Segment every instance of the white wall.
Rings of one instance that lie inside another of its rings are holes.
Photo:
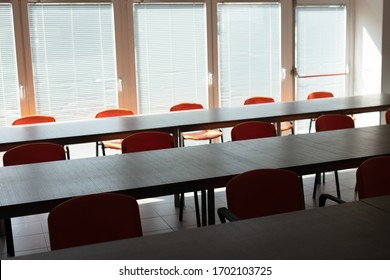
[[[355,18],[354,33],[355,37],[354,62],[354,68],[353,85],[352,90],[355,95],[379,93],[381,92],[382,72],[382,29],[383,7],[385,1],[390,10],[389,1],[377,0],[354,0]]]

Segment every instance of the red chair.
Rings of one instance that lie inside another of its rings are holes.
[[[390,174],[389,170],[390,166],[390,156],[382,156],[369,159],[362,163],[358,168],[356,174],[356,179],[358,194],[360,199],[368,198],[377,196],[390,195]]]
[[[270,123],[258,121],[248,121],[250,122],[246,122],[240,123],[234,126],[231,131],[231,137],[232,141],[234,141],[252,139],[277,136],[277,133],[274,125]]]
[[[135,133],[126,137],[126,138],[122,140],[122,145],[121,147],[122,153],[128,153],[146,151],[162,149],[175,148],[174,139],[171,134],[163,132],[152,131],[143,132]]]
[[[3,158],[3,165],[6,166],[25,164],[54,161],[59,160],[66,160],[66,154],[63,146],[57,144],[51,143],[32,143],[22,145],[12,148],[4,153]]]
[[[3,158],[3,165],[8,166],[26,164],[30,164],[42,162],[47,162],[66,159],[66,152],[63,146],[57,144],[49,143],[32,143],[18,146],[10,149],[4,153]],[[7,236],[12,236],[12,226],[10,217],[9,218],[4,219],[4,223],[5,229]],[[7,249],[13,257],[14,251],[13,242],[7,242]]]
[[[390,124],[390,108],[386,111],[385,116],[386,124]]]
[[[27,116],[19,118],[13,121],[12,125],[27,125],[32,124],[45,123],[56,122],[56,120],[54,117],[47,115],[29,115],[31,116]]]
[[[175,146],[174,140],[173,136],[165,132],[147,131],[133,134],[123,139],[122,144],[122,153],[129,153],[145,151],[156,150],[161,149],[174,148]],[[195,190],[194,194],[194,198],[196,214],[197,226],[200,227],[200,216],[199,205],[197,193]],[[183,218],[184,204],[184,192],[181,195],[180,206],[179,219],[181,222]]]
[[[223,132],[220,130],[215,129],[213,130],[204,130],[193,132],[189,132],[183,133],[182,132],[180,142],[181,140],[180,146],[184,146],[184,140],[195,140],[193,141],[209,140],[210,144],[213,139],[221,138],[221,142],[223,142]],[[203,105],[202,105],[198,103],[180,103],[175,105],[170,108],[170,112],[181,111],[189,110],[204,109]]]
[[[249,98],[244,101],[244,105],[251,105],[267,103],[274,103],[275,101],[272,97],[258,96],[254,96]]]
[[[357,169],[356,174],[356,188],[358,192],[359,199],[362,199],[386,195],[390,195],[390,174],[389,170],[390,164],[390,156],[381,156],[368,159],[361,164]],[[321,207],[325,205],[327,198],[338,203],[346,203],[342,200],[329,194],[321,194],[319,201],[319,206]]]
[[[48,218],[49,237],[52,250],[60,249],[102,242],[142,236],[142,228],[138,204],[134,197],[119,194],[107,193],[101,193],[76,197],[66,201],[60,204],[50,211]]]
[[[120,109],[109,109],[98,112],[95,116],[95,118],[120,117],[123,116],[127,116],[134,115],[133,111],[127,109],[123,109],[119,108]],[[99,156],[99,146],[101,146],[102,151],[102,155],[105,156],[105,149],[108,149],[121,150],[122,146],[121,144],[122,140],[116,140],[112,141],[100,141],[96,142],[96,156]]]
[[[324,115],[317,118],[316,123],[316,131],[319,132],[325,131],[342,129],[353,128],[355,127],[353,118],[347,115],[337,114],[330,114],[328,115]],[[335,169],[335,177],[337,193],[337,197],[339,198],[341,197],[339,184],[338,173]],[[320,180],[320,174],[316,174],[314,183],[313,198],[316,196],[317,184]]]
[[[12,126],[21,125],[29,125],[34,124],[47,123],[56,122],[56,120],[53,116],[47,115],[28,115],[30,116],[25,116],[17,119],[13,121]],[[68,146],[65,146],[64,149],[65,149],[67,158],[70,159],[70,151]]]
[[[318,92],[314,92],[310,93],[307,97],[307,101],[308,100],[323,98],[332,98],[334,97],[333,93],[325,91],[316,91]],[[313,118],[311,119],[310,120],[309,129],[309,133],[311,132],[312,124],[317,119]]]
[[[255,96],[249,98],[244,101],[244,105],[251,105],[269,103],[273,103],[276,101],[271,97],[259,96]],[[291,130],[291,133],[294,134],[294,126],[292,122],[282,122],[281,125],[281,131],[287,131]]]
[[[258,169],[246,172],[236,176],[228,182],[226,188],[227,208],[223,207],[218,209],[218,214],[221,222],[240,220],[294,211],[303,210],[305,209],[304,199],[302,191],[301,181],[298,175],[291,171],[280,169]]]

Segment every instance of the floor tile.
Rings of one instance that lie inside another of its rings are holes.
[[[45,239],[43,234],[37,234],[35,235],[31,235],[16,237],[14,237],[14,240],[15,252],[24,251],[28,251],[38,249],[47,248],[46,240]]]

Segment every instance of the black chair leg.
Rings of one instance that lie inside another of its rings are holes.
[[[104,144],[102,143],[101,142],[102,154],[104,157],[106,155],[105,150]]]
[[[66,156],[67,159],[70,160],[70,151],[69,146],[65,146]]]
[[[337,196],[340,200],[341,197],[340,188],[339,183],[338,172],[336,171],[338,170],[334,171],[335,175],[336,186]]]

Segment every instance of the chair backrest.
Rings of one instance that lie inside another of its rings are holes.
[[[365,160],[358,168],[356,174],[356,179],[358,194],[360,199],[368,198],[377,196],[390,195],[390,174],[389,170],[390,164],[390,156],[381,156]]]
[[[280,169],[257,169],[237,175],[227,183],[226,192],[228,209],[235,214],[238,218],[243,219],[258,217],[287,212],[301,210],[305,209],[303,195],[299,176],[295,173],[291,171]]]
[[[149,131],[141,132],[130,135],[123,139],[122,144],[122,153],[128,153],[145,151],[162,149],[173,148],[175,147],[174,139],[173,136],[167,133],[163,132]]]
[[[204,109],[203,105],[198,103],[180,103],[171,107],[170,110],[171,112],[176,111],[191,110],[200,109]]]
[[[313,92],[308,95],[307,98],[308,100],[312,99],[325,98],[331,98],[335,96],[330,92],[322,91],[316,91],[318,92]]]
[[[385,118],[386,124],[390,124],[390,108],[388,109],[387,110],[385,114]]]
[[[275,102],[275,101],[272,97],[258,96],[254,96],[249,98],[244,101],[244,105],[252,105],[256,104],[271,103]]]
[[[51,210],[48,217],[48,224],[51,249],[53,250],[83,245],[109,241],[128,238],[142,236],[142,229],[138,204],[133,197],[125,195],[109,193],[101,193],[76,197],[66,201],[60,204]]]
[[[232,141],[261,138],[277,136],[277,134],[276,129],[274,125],[270,123],[258,121],[248,121],[250,122],[246,122],[240,123],[234,126],[231,131],[231,137]]]
[[[323,115],[317,118],[316,123],[316,131],[324,131],[342,129],[353,128],[355,127],[353,118],[347,115],[339,114],[331,114],[327,115]]]
[[[3,165],[6,166],[25,164],[54,161],[59,160],[66,160],[66,154],[63,146],[57,144],[51,143],[32,143],[22,145],[12,148],[4,153],[3,158]]]
[[[128,109],[123,109],[119,108],[121,109],[109,109],[98,112],[95,116],[95,118],[101,118],[114,117],[125,116],[134,115],[134,112]]]
[[[54,117],[46,115],[29,115],[31,116],[27,116],[19,118],[13,121],[12,125],[25,125],[32,124],[45,123],[56,122],[56,120]]]

